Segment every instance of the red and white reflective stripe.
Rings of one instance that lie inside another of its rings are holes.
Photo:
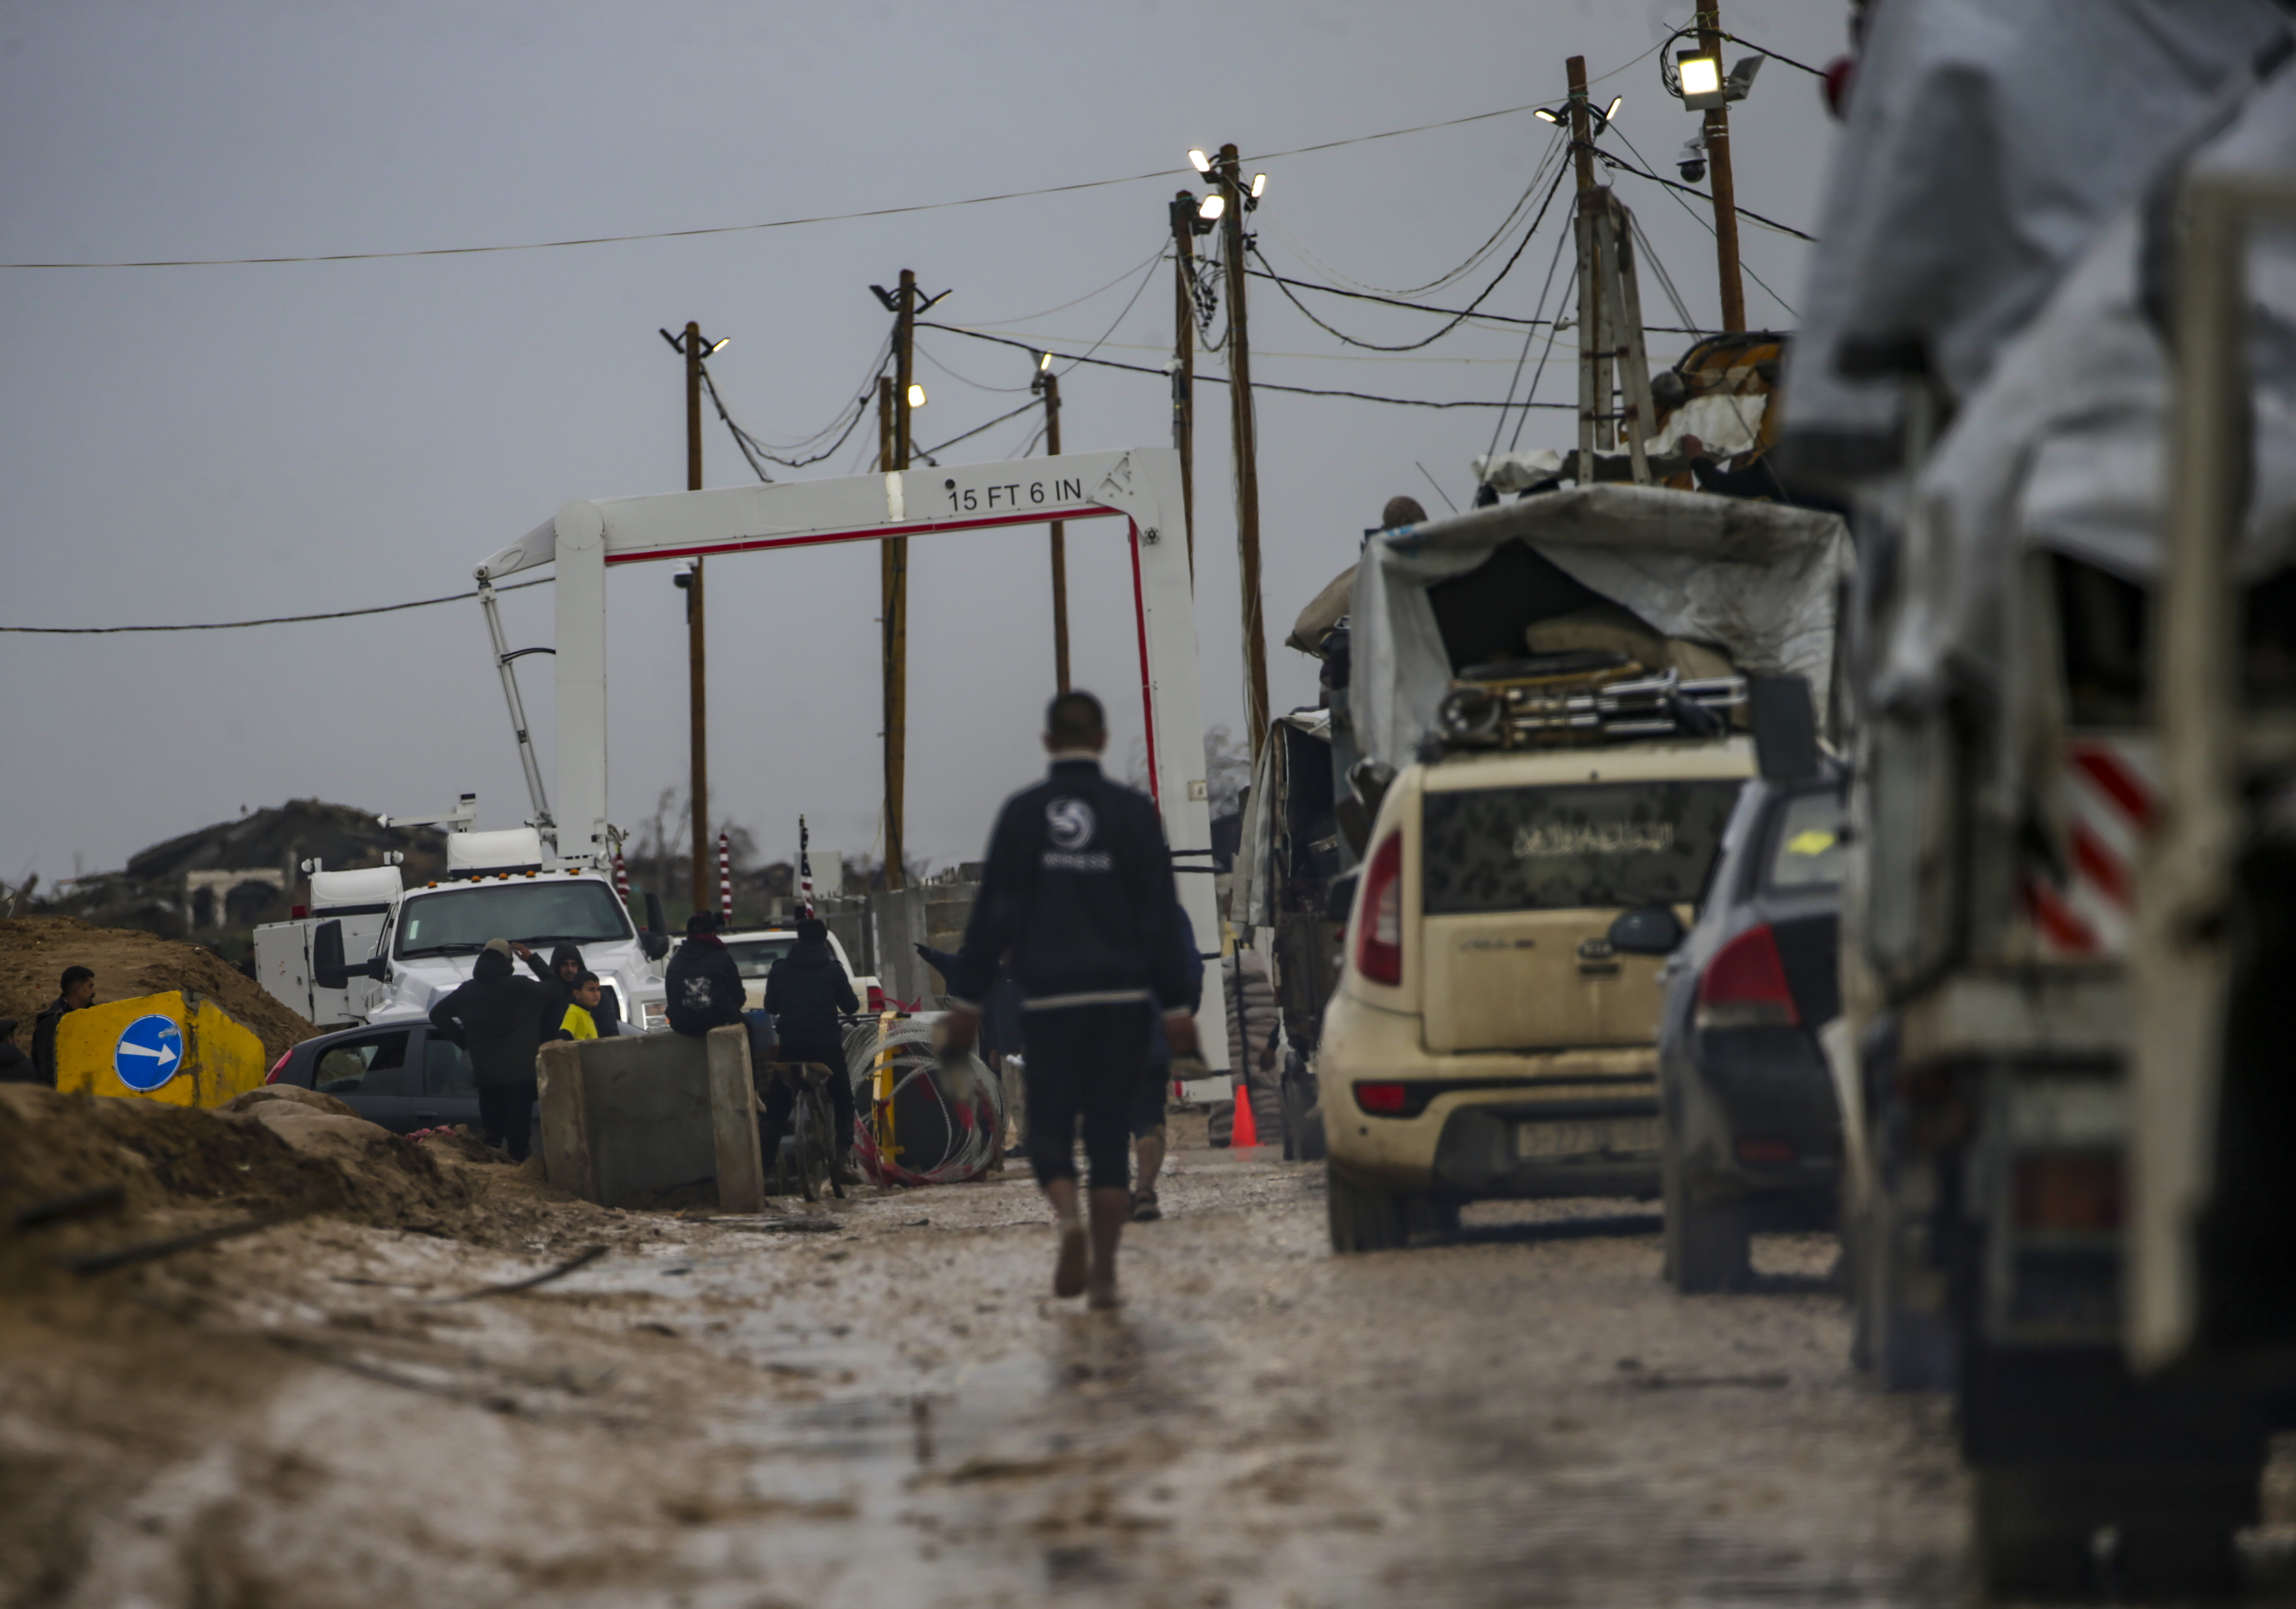
[[[718,841],[719,875],[720,916],[730,923],[733,912],[733,887],[730,866],[730,846],[728,834],[722,830]]]
[[[2025,878],[2026,899],[2046,953],[2065,956],[2118,957],[2126,954],[2130,935],[2136,860],[2142,842],[2159,814],[2161,790],[2155,743],[2150,736],[2081,737],[2066,743],[2060,778],[2060,813],[2064,825],[2062,886],[2036,871]]]
[[[614,887],[619,897],[627,907],[630,898],[630,891],[625,861],[622,853],[618,850],[614,855],[612,864]]]

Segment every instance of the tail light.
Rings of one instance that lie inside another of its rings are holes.
[[[1404,1115],[1406,1110],[1408,1091],[1404,1084],[1398,1082],[1358,1082],[1352,1087],[1357,1107],[1366,1114],[1387,1116]]]
[[[866,988],[866,1009],[871,1014],[881,1014],[885,1008],[885,997],[882,986],[873,983]]]
[[[1748,930],[1726,944],[1708,965],[1700,981],[1693,1022],[1700,1030],[1758,1027],[1797,1026],[1800,1021],[1772,929],[1767,924]]]
[[[293,1053],[291,1047],[271,1067],[265,1081],[266,1085],[277,1083]]]
[[[1368,981],[1390,986],[1401,984],[1403,973],[1402,936],[1402,834],[1397,832],[1377,847],[1365,873],[1362,888],[1357,954],[1357,969]]]

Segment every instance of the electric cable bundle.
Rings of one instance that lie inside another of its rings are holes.
[[[845,1047],[856,1110],[855,1158],[865,1178],[874,1185],[927,1186],[964,1182],[982,1177],[994,1159],[1005,1115],[1000,1082],[977,1056],[969,1056],[955,1078],[940,1066],[933,1050],[931,1023],[905,1017],[882,1031],[876,1023],[865,1022],[846,1030]],[[882,1134],[876,1078],[880,1055],[890,1050],[890,1151]]]

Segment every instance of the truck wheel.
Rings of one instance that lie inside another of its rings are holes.
[[[2091,1546],[2100,1522],[2095,1505],[2079,1500],[2083,1495],[2050,1465],[1980,1466],[1972,1473],[1972,1544],[1982,1588],[1998,1599],[2028,1597],[2061,1597],[2082,1594],[2091,1587],[2096,1572]]]
[[[1726,1293],[1742,1289],[1751,1281],[1751,1211],[1743,1199],[1704,1199],[1693,1191],[1670,1128],[1662,1133],[1660,1170],[1664,1214],[1663,1274],[1668,1282],[1684,1294]]]
[[[1690,1189],[1671,1135],[1667,1136],[1661,1153],[1661,1181],[1664,1202],[1664,1272],[1669,1282],[1684,1295],[1739,1291],[1751,1282],[1751,1211],[1744,1199],[1702,1200]]]
[[[1460,1229],[1463,1203],[1455,1198],[1429,1195],[1414,1195],[1402,1198],[1403,1213],[1406,1234],[1455,1234]]]
[[[1401,1202],[1390,1192],[1353,1183],[1335,1167],[1327,1165],[1327,1209],[1331,1242],[1334,1253],[1344,1254],[1396,1249],[1405,1245],[1407,1235]]]
[[[1995,1596],[2062,1596],[2104,1588],[2141,1600],[2225,1596],[2238,1588],[2241,1565],[2234,1534],[2257,1517],[2261,1471],[2253,1462],[2143,1465],[2033,1463],[1978,1467],[1972,1483],[1972,1532],[1984,1585]]]
[[[1319,1102],[1310,1098],[1301,1113],[1298,1145],[1299,1159],[1305,1162],[1325,1161],[1328,1157],[1328,1144]]]

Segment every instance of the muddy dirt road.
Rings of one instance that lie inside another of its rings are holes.
[[[1021,1178],[745,1220],[599,1212],[559,1226],[530,1203],[496,1247],[315,1218],[7,1307],[0,1330],[0,1602],[47,1605],[659,1605],[740,1608],[1073,1602],[1149,1605],[1592,1605],[1803,1601],[1926,1605],[1965,1602],[1962,1484],[1942,1408],[1856,1384],[1820,1237],[1766,1238],[1758,1294],[1680,1300],[1660,1286],[1656,1215],[1634,1203],[1577,1203],[1497,1212],[1450,1244],[1342,1260],[1324,1250],[1321,1171],[1255,1153],[1181,1150],[1168,1180],[1167,1220],[1129,1236],[1126,1309],[1099,1316],[1048,1298],[1050,1241],[1035,1194]],[[553,1265],[585,1242],[609,1247],[596,1261],[537,1292],[447,1300]]]

